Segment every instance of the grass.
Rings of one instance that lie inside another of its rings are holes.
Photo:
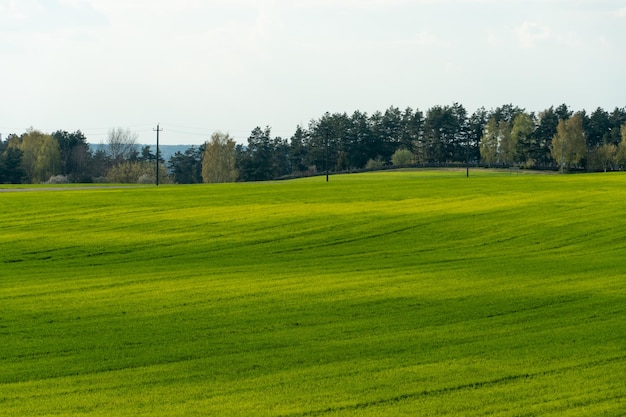
[[[468,415],[535,416],[623,415],[626,409],[626,309],[623,272],[626,249],[626,176],[619,174],[567,176],[513,175],[475,171],[468,180],[459,173],[414,171],[333,176],[328,184],[321,178],[269,183],[52,191],[0,194],[0,411],[10,416],[173,416],[329,416]]]

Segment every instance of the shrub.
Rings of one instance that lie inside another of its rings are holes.
[[[149,184],[155,182],[155,166],[152,162],[127,161],[119,164],[109,169],[106,176],[109,182],[118,183],[132,183]],[[159,170],[159,182],[164,184],[173,182],[165,169],[162,164]]]
[[[61,175],[57,175],[55,176],[51,176],[47,182],[45,183],[50,184],[66,184],[70,183],[68,177]]]
[[[394,166],[402,166],[412,164],[414,159],[412,152],[406,149],[398,149],[392,156],[391,161]]]
[[[155,176],[153,175],[143,174],[138,178],[137,183],[142,184],[150,184],[155,183]]]
[[[381,157],[377,157],[375,160],[370,158],[365,166],[366,169],[370,170],[374,170],[383,168],[385,164]]]

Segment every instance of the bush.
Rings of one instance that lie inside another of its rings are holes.
[[[74,182],[79,183],[93,183],[94,181],[93,177],[92,177],[89,175],[86,174],[82,174],[78,176],[77,177]]]
[[[47,182],[45,183],[50,184],[66,184],[70,183],[68,177],[61,175],[57,175],[55,176],[51,176]]]
[[[532,158],[528,158],[522,165],[523,168],[528,169],[532,169],[535,167],[536,163],[534,159]]]
[[[142,184],[151,184],[155,183],[155,179],[156,180],[154,175],[143,174],[138,178],[137,183]]]
[[[394,166],[400,166],[409,165],[413,163],[414,159],[412,152],[406,149],[398,149],[392,156],[391,161]]]
[[[119,164],[109,169],[106,176],[109,182],[118,183],[131,183],[150,184],[155,182],[155,166],[152,162],[127,161]],[[167,171],[161,163],[159,170],[159,183],[168,184],[173,183],[171,178],[167,173]]]
[[[385,164],[383,160],[379,157],[378,156],[375,160],[373,159],[369,159],[365,167],[368,170],[374,170],[381,169],[383,168]]]

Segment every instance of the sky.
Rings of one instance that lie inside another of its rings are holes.
[[[45,132],[82,130],[90,143],[104,143],[109,129],[121,127],[137,134],[139,143],[155,143],[157,123],[161,127],[160,144],[202,144],[216,131],[227,133],[243,144],[255,127],[271,127],[272,135],[290,139],[298,125],[306,126],[326,113],[383,112],[391,106],[427,110],[436,105],[462,104],[470,114],[481,106],[489,110],[508,103],[536,112],[565,103],[574,111],[626,107],[626,0],[82,0],[0,0],[0,132],[5,140],[9,133],[21,134],[31,127]]]

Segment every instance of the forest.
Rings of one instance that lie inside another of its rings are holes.
[[[184,152],[178,152],[166,161],[150,146],[137,144],[137,135],[128,129],[114,128],[108,132],[106,147],[91,151],[88,139],[80,130],[72,133],[62,130],[47,134],[31,128],[19,135],[13,133],[0,143],[0,183],[62,183],[75,182],[154,183],[157,168],[161,183],[181,183],[257,181],[332,173],[372,170],[395,166],[408,167],[457,166],[514,167],[526,169],[559,170],[563,172],[587,172],[621,170],[626,168],[626,107],[609,111],[599,108],[589,113],[584,110],[574,112],[565,103],[536,113],[508,104],[489,110],[483,107],[470,114],[459,102],[448,105],[431,107],[425,112],[410,108],[403,110],[393,106],[382,112],[325,113],[305,126],[297,126],[291,138],[273,137],[271,127],[257,127],[252,130],[246,144],[237,143],[228,133],[216,132],[201,146],[191,146]]]

